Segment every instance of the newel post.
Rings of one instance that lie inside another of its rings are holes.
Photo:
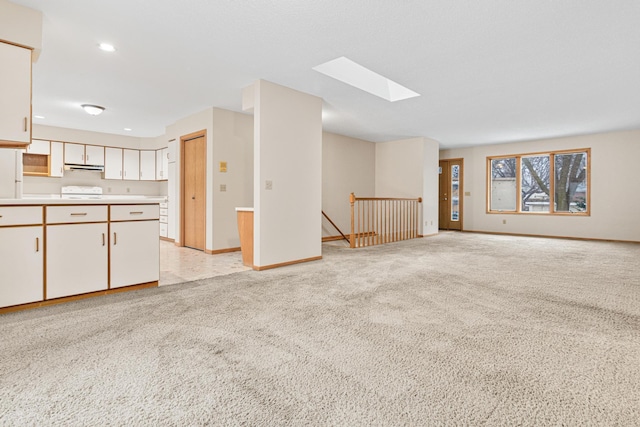
[[[350,248],[355,248],[355,231],[354,208],[355,198],[356,200],[354,193],[350,193],[350,200],[351,222],[350,243]]]

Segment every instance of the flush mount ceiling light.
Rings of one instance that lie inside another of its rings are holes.
[[[99,49],[100,49],[106,52],[115,52],[116,48],[112,45],[107,43],[101,43],[98,45]]]
[[[82,104],[81,106],[87,113],[91,115],[96,116],[102,113],[105,109],[104,107],[96,105],[88,104]]]
[[[381,75],[376,73],[357,63],[345,57],[340,57],[335,59],[314,67],[314,70],[345,83],[389,101],[394,102],[419,96],[421,95]]]

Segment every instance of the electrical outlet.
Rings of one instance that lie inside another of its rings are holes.
[[[466,193],[465,191],[465,196],[471,196],[471,192],[467,191]]]
[[[226,184],[220,184],[220,192],[226,192]]]
[[[266,180],[265,183],[265,190],[272,190],[273,184],[271,180]]]
[[[108,192],[110,193],[112,191],[110,186],[109,188],[108,186],[107,191]]]
[[[130,193],[130,188],[126,188],[126,192],[129,193]]]
[[[507,224],[507,220],[505,219],[503,219],[503,224]]]

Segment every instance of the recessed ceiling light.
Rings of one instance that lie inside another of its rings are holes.
[[[45,117],[40,115],[34,115],[33,117],[37,119],[45,119]]]
[[[99,49],[100,49],[106,52],[113,52],[117,49],[112,45],[107,43],[101,43],[98,45]]]
[[[125,131],[132,131],[132,129],[130,128],[124,128]]]
[[[392,102],[398,101],[419,96],[421,95],[381,75],[376,73],[357,63],[345,57],[340,57],[312,68],[321,73],[362,90]]]
[[[96,105],[90,104],[82,104],[81,106],[87,113],[91,115],[96,116],[102,113],[105,109],[104,107]]]

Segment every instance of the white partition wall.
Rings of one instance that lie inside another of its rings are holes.
[[[253,92],[254,130],[254,269],[262,269],[321,258],[322,162],[322,99],[259,79],[245,94]]]
[[[375,189],[376,197],[400,197],[415,198],[422,197],[422,217],[420,229],[420,233],[424,235],[434,234],[438,233],[438,175],[439,145],[437,141],[422,137],[419,137],[376,144]]]

